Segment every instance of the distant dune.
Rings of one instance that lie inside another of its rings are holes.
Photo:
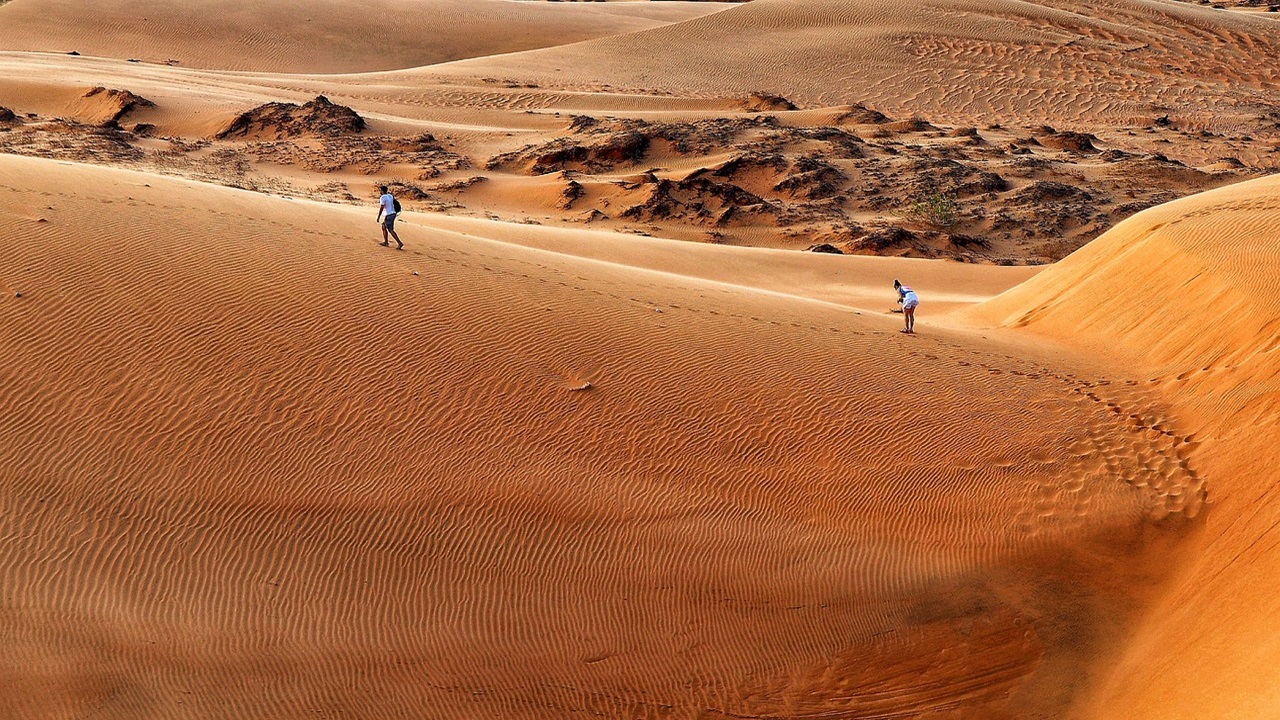
[[[77,0],[14,0],[0,9],[0,49],[54,52],[77,51],[84,55],[139,59],[151,62],[175,61],[186,67],[282,72],[341,73],[407,68],[470,57],[518,51],[636,31],[717,11],[718,4],[692,2],[563,4],[504,0],[281,0],[248,3],[237,0],[95,0],[90,6]]]
[[[1025,121],[1139,123],[1175,111],[1188,113],[1210,125],[1255,121],[1259,103],[1280,84],[1280,68],[1259,58],[1280,56],[1280,24],[1271,19],[1170,2],[1143,0],[930,0],[889,4],[878,0],[757,0],[725,12],[662,28],[567,47],[457,63],[446,70],[455,75],[487,74],[539,82],[709,93],[765,91],[782,94],[810,106],[868,102],[895,115],[916,113],[953,122]]]

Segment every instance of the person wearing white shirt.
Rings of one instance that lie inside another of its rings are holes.
[[[907,334],[914,334],[914,319],[915,311],[919,303],[919,298],[913,289],[907,286],[901,284],[900,280],[894,279],[894,287],[899,295],[898,302],[902,305],[904,314],[905,328],[899,332]]]
[[[382,225],[383,240],[381,246],[389,246],[389,236],[395,239],[398,249],[402,250],[404,245],[393,227],[398,214],[394,197],[389,193],[387,185],[380,186],[381,196],[379,202],[378,222]]]

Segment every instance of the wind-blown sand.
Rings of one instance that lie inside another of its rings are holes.
[[[0,2],[0,565],[0,718],[971,718],[1265,718],[1277,702],[1273,472],[1278,405],[1275,238],[1280,228],[1280,179],[1252,179],[1277,169],[1280,24],[1266,15],[1146,0],[929,0],[903,8],[861,0],[558,3],[456,0],[146,3]],[[404,199],[404,252],[379,247],[372,200],[382,182]],[[920,335],[903,337],[890,283],[897,276],[921,292]],[[954,201],[955,221],[913,212],[928,198]]]

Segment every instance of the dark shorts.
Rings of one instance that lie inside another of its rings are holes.
[[[383,224],[384,228],[390,231],[394,229],[394,225],[397,215],[395,212],[384,217]]]

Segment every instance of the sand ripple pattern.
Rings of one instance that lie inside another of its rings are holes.
[[[1173,112],[1191,128],[1201,122],[1220,129],[1257,123],[1274,101],[1280,68],[1260,59],[1280,56],[1280,25],[1265,16],[1226,12],[1184,3],[1141,0],[931,0],[892,4],[875,0],[755,0],[742,7],[672,25],[592,41],[583,44],[459,62],[429,69],[454,76],[494,75],[565,87],[608,87],[673,93],[686,98],[691,91],[711,96],[762,91],[782,94],[805,105],[826,107],[862,101],[894,116],[919,115],[975,124],[1003,122],[1124,125],[1146,123]]]
[[[0,581],[1,717],[191,718],[908,717],[944,712],[1055,712],[1070,700],[1081,653],[1106,645],[1088,610],[1116,600],[1107,587],[1062,580],[1063,568],[1126,558],[1197,510],[1203,487],[1174,428],[1151,424],[1159,408],[1138,390],[1062,370],[1060,356],[1027,354],[965,332],[904,339],[891,318],[860,316],[823,303],[418,227],[407,216],[405,253],[376,247],[372,214],[138,174],[21,158],[0,159]]]
[[[1129,411],[1126,418],[1167,452],[1146,455],[1139,466],[1170,509],[1186,499],[1196,484],[1174,483],[1175,491],[1159,490],[1168,469],[1175,478],[1193,469],[1171,467],[1179,456],[1193,459],[1195,476],[1213,479],[1202,539],[1186,559],[1177,583],[1150,612],[1143,631],[1135,637],[1087,711],[1098,717],[1234,717],[1252,714],[1258,696],[1277,689],[1273,668],[1280,653],[1255,639],[1280,633],[1280,603],[1266,590],[1280,573],[1275,551],[1280,514],[1276,500],[1277,429],[1280,425],[1280,295],[1280,177],[1273,176],[1193,196],[1137,214],[1054,267],[976,310],[979,315],[1043,336],[1072,337],[1073,343],[1118,357],[1130,367],[1131,381],[1154,397],[1155,411]],[[1081,389],[1110,402],[1098,387]]]

